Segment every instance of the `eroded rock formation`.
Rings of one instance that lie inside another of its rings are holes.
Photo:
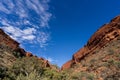
[[[117,39],[120,35],[120,16],[115,17],[114,20],[113,18],[109,24],[107,24],[103,25],[100,29],[96,31],[88,41],[86,45],[73,55],[72,60],[69,61],[65,63],[62,67],[63,70],[66,69],[70,68],[75,64],[79,63],[83,58],[90,54],[94,54],[94,51],[98,49],[98,50],[105,46],[106,44],[113,40]]]

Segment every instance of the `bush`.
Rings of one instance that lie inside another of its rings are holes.
[[[70,80],[84,80],[82,79],[89,80],[94,80],[94,75],[89,73],[83,72],[78,72],[80,73],[76,73],[71,76]]]
[[[113,55],[115,53],[113,49],[109,49],[108,52],[109,55]]]
[[[13,66],[12,69],[17,73],[21,72],[25,74],[26,75],[27,75],[33,71],[35,70],[42,74],[43,69],[44,65],[44,63],[36,58],[34,57],[25,57],[21,59],[18,59]]]
[[[4,78],[6,75],[7,68],[3,67],[0,67],[0,80]]]
[[[40,60],[39,60],[35,57],[22,57],[24,58],[20,58],[16,60],[16,61],[11,68],[7,71],[6,76],[2,79],[5,80],[68,80],[66,79],[65,78],[64,76],[66,75],[63,75],[63,73],[57,71],[56,69],[46,68],[44,62]]]
[[[120,67],[120,61],[118,61],[114,63],[119,70]]]
[[[19,74],[19,76],[17,76],[16,80],[41,80],[41,78],[37,71],[33,70],[35,71],[32,71],[29,75],[25,76],[23,74]]]
[[[113,59],[109,59],[108,62],[109,64],[114,65],[114,61],[115,62]]]
[[[62,73],[56,71],[49,68],[45,68],[44,74],[45,75],[43,76],[48,78],[48,80],[65,80],[63,79],[65,75]]]
[[[38,77],[38,73],[40,77],[43,73],[44,63],[36,58],[37,57],[26,57],[18,59],[16,61],[10,69],[8,70],[6,75],[8,76],[3,79],[7,78],[6,79],[8,78],[10,80],[18,80],[16,79],[21,80],[29,80],[31,79],[27,79],[28,78],[33,77],[37,75]],[[19,78],[22,77],[24,78],[25,76],[26,79]],[[36,73],[36,74],[33,73],[37,72]],[[37,80],[36,78],[35,80]]]
[[[18,52],[13,52],[13,55],[17,58],[21,57],[20,56],[20,53]]]

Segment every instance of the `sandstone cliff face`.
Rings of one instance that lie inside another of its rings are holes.
[[[62,70],[70,68],[75,64],[79,63],[82,59],[86,57],[87,55],[94,54],[94,51],[97,50],[101,49],[103,47],[108,43],[113,40],[118,39],[116,38],[120,36],[120,16],[118,16],[114,18],[114,20],[113,18],[109,24],[107,24],[103,25],[100,29],[96,31],[88,41],[86,45],[84,47],[74,54],[72,60],[69,61],[62,66]]]

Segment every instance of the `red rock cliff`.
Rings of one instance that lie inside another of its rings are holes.
[[[19,47],[19,43],[14,40],[5,33],[4,32],[1,28],[0,30],[0,45],[6,45],[10,48],[14,50],[15,49]]]
[[[74,64],[75,64],[79,63],[81,59],[82,59],[88,55],[89,54],[93,54],[95,50],[97,50],[98,48],[98,50],[105,46],[105,44],[109,43],[110,41],[114,40],[118,37],[120,36],[120,16],[115,17],[114,20],[113,18],[109,24],[107,24],[103,25],[100,29],[96,31],[88,41],[87,43],[84,47],[74,54],[72,60],[69,61],[62,66],[63,71],[65,69],[71,68]]]

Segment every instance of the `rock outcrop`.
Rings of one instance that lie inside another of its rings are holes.
[[[91,38],[90,38],[85,46],[73,55],[72,60],[71,60],[67,62],[62,66],[62,70],[71,68],[73,65],[78,63],[84,58],[88,55],[93,54],[94,54],[94,51],[97,50],[98,50],[102,48],[108,43],[113,40],[117,39],[120,35],[120,16],[115,17],[114,19],[112,19],[110,23],[104,25],[93,34]]]

